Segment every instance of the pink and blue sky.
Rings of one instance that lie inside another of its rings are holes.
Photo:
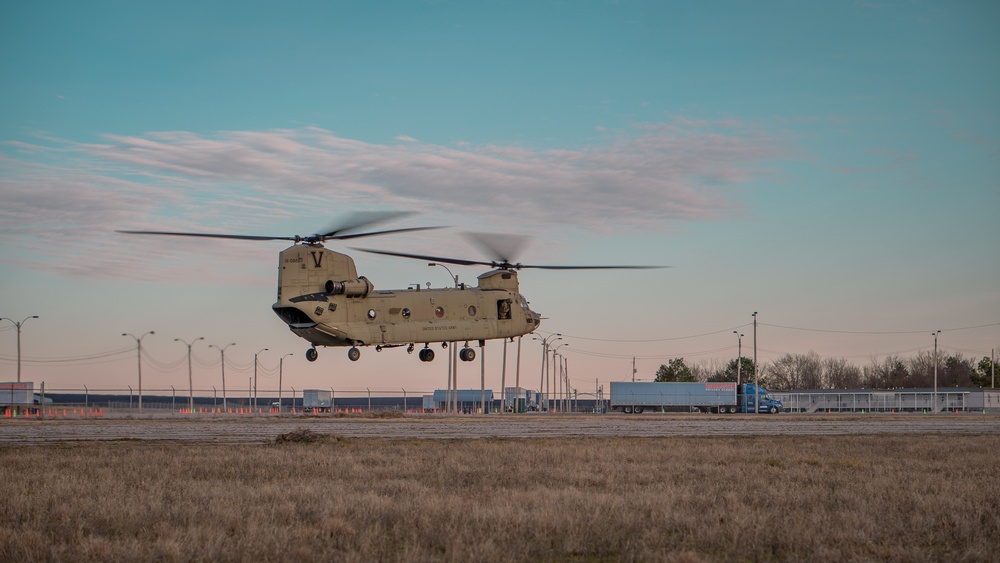
[[[359,210],[412,210],[420,213],[387,226],[451,225],[448,230],[370,239],[363,246],[415,253],[483,259],[463,231],[526,233],[534,238],[519,259],[525,263],[671,265],[665,270],[586,272],[522,271],[522,291],[545,318],[541,333],[561,332],[574,384],[583,391],[629,376],[634,355],[642,378],[675,356],[694,364],[734,359],[740,330],[745,354],[752,342],[751,312],[757,311],[760,361],[811,350],[861,365],[890,354],[908,356],[931,349],[936,329],[942,350],[979,359],[1000,343],[1000,4],[985,1],[731,2],[170,2],[11,2],[0,5],[0,316],[28,320],[22,332],[23,378],[54,388],[122,388],[136,383],[134,341],[120,334],[157,331],[145,339],[144,388],[187,388],[186,348],[173,339],[206,338],[194,346],[196,389],[218,387],[219,357],[207,344],[226,345],[234,389],[244,385],[256,351],[264,347],[261,389],[277,387],[277,359],[285,355],[284,386],[427,391],[445,386],[446,363],[423,364],[403,351],[366,351],[352,364],[343,349],[322,349],[317,363],[304,361],[306,346],[272,313],[279,243],[124,236],[115,229],[181,230],[260,235],[306,235]],[[355,254],[358,270],[381,289],[451,285],[447,272],[421,262]],[[16,377],[16,330],[0,323],[0,381]],[[522,385],[537,388],[540,345],[525,338],[522,351]],[[488,386],[499,389],[500,345],[487,347]],[[478,387],[478,364],[461,366],[460,387]],[[452,266],[470,284],[483,269]]]

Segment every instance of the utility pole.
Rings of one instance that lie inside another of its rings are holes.
[[[129,333],[123,333],[122,336],[129,336],[135,339],[137,344],[138,381],[138,408],[140,414],[142,411],[142,391],[141,368],[141,340],[148,335],[155,334],[155,331],[148,331],[141,336],[137,337]]]
[[[632,381],[634,384],[635,380],[636,369],[635,364],[635,358],[633,355],[632,362]]]
[[[204,337],[198,337],[191,342],[190,344],[183,340],[175,337],[174,341],[181,342],[187,346],[188,352],[189,384],[189,414],[193,413],[193,387],[192,364],[191,357],[193,344],[200,340],[204,340]]]
[[[26,321],[33,318],[37,319],[38,315],[32,315],[19,322],[17,322],[10,318],[2,317],[0,320],[10,320],[16,327],[17,357],[17,382],[21,383],[21,327]]]

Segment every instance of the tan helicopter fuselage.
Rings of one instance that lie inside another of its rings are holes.
[[[280,252],[277,301],[272,308],[294,333],[316,346],[383,346],[488,340],[520,336],[538,329],[540,316],[529,309],[527,302],[519,292],[517,271],[498,269],[479,275],[477,287],[430,289],[377,290],[367,278],[358,275],[353,258],[316,244],[297,244]]]

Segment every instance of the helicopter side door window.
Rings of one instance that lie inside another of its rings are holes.
[[[511,320],[511,307],[510,300],[505,299],[497,301],[498,317],[499,320]]]

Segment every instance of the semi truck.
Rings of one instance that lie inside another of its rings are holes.
[[[329,412],[333,404],[331,390],[313,389],[303,389],[303,408],[315,410],[319,412]]]
[[[41,407],[52,404],[52,400],[33,390],[33,382],[0,382],[0,415],[8,416],[23,413],[36,414]]]
[[[767,413],[774,414],[782,411],[782,402],[770,398],[766,389],[757,387],[753,384],[738,384],[734,382],[610,382],[610,408],[630,414],[641,414],[645,409],[676,412],[751,413]]]

